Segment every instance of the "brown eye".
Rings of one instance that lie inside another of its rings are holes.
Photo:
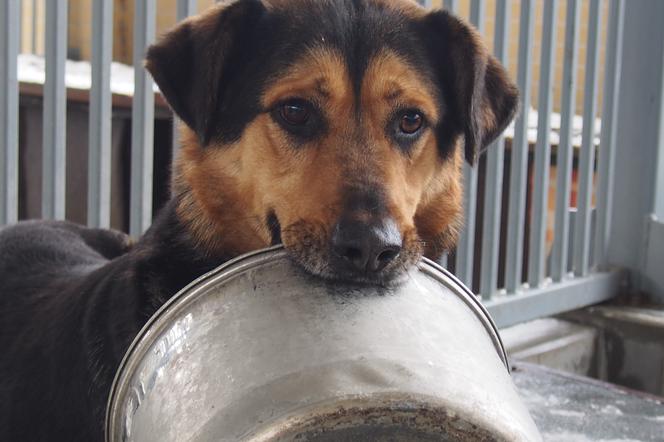
[[[423,123],[423,118],[421,114],[415,111],[406,111],[401,117],[399,128],[403,133],[408,134],[412,134],[418,131],[422,127]]]
[[[310,106],[307,102],[300,100],[293,100],[285,103],[280,106],[279,113],[283,120],[290,125],[299,126],[306,124],[310,116]]]

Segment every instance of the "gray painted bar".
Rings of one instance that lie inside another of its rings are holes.
[[[19,0],[4,0],[0,6],[0,35],[5,36],[0,42],[0,184],[0,225],[12,223],[18,219],[18,115],[19,111],[18,100],[17,59],[19,44]]]
[[[601,268],[607,265],[606,253],[610,239],[612,203],[613,199],[613,178],[615,171],[615,146],[619,96],[619,87],[622,68],[622,49],[624,4],[623,0],[612,0],[610,7],[609,27],[607,32],[606,49],[606,56],[602,119],[602,129],[598,159],[598,179],[596,200],[597,222],[595,235],[595,258],[597,263]]]
[[[463,206],[464,210],[464,225],[460,234],[456,250],[456,267],[455,274],[466,285],[471,286],[473,279],[475,237],[476,223],[477,187],[477,165],[471,165],[464,161],[463,168],[464,192]],[[484,0],[472,0],[471,4],[470,21],[482,34],[484,30],[485,4]]]
[[[143,67],[143,60],[145,49],[154,40],[155,32],[155,0],[144,0],[135,2],[134,29],[134,45],[135,87],[132,111],[132,133],[130,223],[130,234],[136,238],[150,226],[152,219],[153,141],[153,132],[154,102],[153,83],[150,76]]]
[[[573,267],[575,276],[585,276],[589,271],[590,253],[592,198],[595,149],[594,136],[594,125],[597,107],[597,90],[599,51],[599,37],[601,21],[601,0],[591,0],[589,17],[584,89],[584,102],[582,144],[579,163],[579,180],[577,196],[577,216],[575,222],[573,256]]]
[[[521,112],[515,121],[515,134],[511,151],[510,190],[508,217],[506,272],[506,286],[507,292],[512,294],[520,290],[522,283],[522,271],[524,224],[525,220],[527,164],[529,149],[527,134],[527,123],[530,104],[530,93],[532,77],[531,61],[535,4],[530,0],[523,0],[521,6],[519,40],[519,56],[517,82],[521,95]]]
[[[554,228],[554,240],[551,257],[551,275],[554,282],[561,282],[567,273],[568,263],[568,239],[570,232],[569,209],[570,201],[574,148],[572,144],[572,123],[575,111],[575,100],[577,79],[579,27],[580,21],[580,3],[576,0],[568,0],[567,5],[565,42],[561,105],[561,122],[560,139],[557,151],[556,204]]]
[[[445,252],[441,257],[438,262],[441,266],[447,269],[448,268],[448,264],[449,258],[448,252]]]
[[[92,26],[93,31],[92,38],[91,84],[89,123],[88,191],[87,222],[89,226],[106,228],[110,227],[111,170],[111,120],[112,106],[110,84],[110,76],[112,56],[113,2],[104,0],[93,0]]]
[[[534,155],[535,170],[532,197],[531,222],[529,246],[528,281],[531,288],[539,287],[544,281],[546,259],[545,254],[547,223],[551,148],[549,137],[551,129],[551,117],[553,97],[553,84],[555,61],[556,28],[558,13],[559,0],[548,0],[544,5],[538,103],[538,117],[537,140]]]
[[[37,9],[38,0],[32,0],[32,14],[31,27],[32,25],[31,34],[31,49],[32,53],[36,53],[37,51],[36,39],[37,33],[36,31],[37,27],[37,22],[38,14],[36,13]]]
[[[459,1],[460,0],[444,0],[444,8],[454,13],[458,13]]]
[[[566,311],[572,310],[591,305],[613,298],[623,292],[627,279],[627,273],[623,271],[614,271],[605,273],[596,273],[583,277],[575,278],[545,287],[530,290],[518,296],[505,296],[497,297],[484,304],[497,326],[501,328]]]
[[[50,219],[65,219],[66,153],[66,107],[65,66],[67,46],[67,0],[51,0],[46,2],[45,57],[45,76],[43,110],[43,138],[42,159],[43,165],[42,188],[42,217]]]
[[[483,299],[489,299],[497,290],[500,236],[504,156],[505,146],[504,137],[500,136],[488,149],[486,156],[486,170],[483,225],[480,283],[480,292]],[[510,16],[511,0],[497,0],[494,37],[494,55],[506,66],[508,62],[508,46],[509,38],[508,33]]]
[[[196,13],[196,0],[177,0],[176,10],[176,18],[178,22]]]

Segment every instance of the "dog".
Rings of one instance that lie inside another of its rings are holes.
[[[472,163],[515,116],[519,94],[502,66],[490,55],[472,26],[442,10],[429,11],[408,0],[235,0],[183,21],[147,50],[145,65],[181,122],[181,150],[173,166],[172,197],[143,236],[135,244],[123,233],[54,221],[26,221],[0,230],[0,408],[0,441],[103,441],[105,408],[114,374],[130,343],[151,315],[169,298],[194,279],[237,255],[282,242],[294,262],[310,273],[327,279],[386,285],[396,282],[423,256],[435,259],[455,243],[462,217],[461,169],[464,159]]]

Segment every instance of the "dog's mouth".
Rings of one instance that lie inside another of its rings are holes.
[[[266,219],[266,223],[271,235],[271,245],[273,246],[282,243],[281,230],[281,225],[278,219],[274,210],[270,210],[267,215]]]
[[[291,259],[308,273],[327,280],[364,285],[375,285],[389,287],[397,285],[403,281],[409,272],[421,258],[422,252],[419,239],[413,235],[409,235],[404,238],[404,246],[397,256],[387,265],[378,271],[360,270],[344,262],[343,258],[335,255],[330,246],[329,234],[324,227],[303,221],[299,221],[286,227],[277,234],[273,234],[273,238],[283,239],[283,243]]]

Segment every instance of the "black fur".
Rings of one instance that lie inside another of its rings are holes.
[[[421,20],[409,19],[394,9],[364,0],[294,0],[289,8],[268,11],[259,0],[240,0],[225,9],[223,13],[204,27],[187,24],[181,26],[147,52],[147,66],[175,111],[200,136],[202,146],[214,138],[226,143],[239,139],[245,126],[261,112],[260,95],[265,85],[280,72],[288,68],[305,51],[318,46],[333,47],[339,51],[347,65],[357,94],[368,62],[380,49],[389,48],[409,62],[439,90],[441,122],[436,128],[441,155],[446,158],[453,150],[459,136],[464,136],[466,157],[471,164],[512,119],[517,109],[518,92],[496,60],[484,51],[478,38],[462,21],[444,11],[433,12]],[[483,111],[489,111],[496,124],[487,128],[483,123]]]
[[[226,143],[239,139],[245,126],[261,112],[272,111],[260,107],[260,95],[265,85],[281,72],[287,69],[306,51],[317,46],[332,47],[339,51],[345,61],[358,94],[368,60],[382,48],[390,48],[411,62],[434,85],[437,78],[431,58],[421,37],[424,23],[410,21],[395,10],[363,0],[294,0],[292,8],[271,10],[269,14],[258,0],[241,0],[225,10],[214,25],[194,29],[190,23],[181,26],[147,52],[147,65],[164,94],[180,118],[197,131],[203,146],[213,139]],[[210,68],[200,69],[201,60],[209,62]],[[228,39],[232,32],[236,32],[231,46]],[[239,20],[237,27],[230,19]],[[445,144],[445,149],[451,149],[451,145]]]
[[[422,40],[426,44],[430,59],[434,64],[437,84],[445,85],[444,90],[445,99],[449,106],[447,120],[442,122],[437,129],[439,142],[456,139],[459,134],[464,135],[465,157],[473,165],[477,158],[486,148],[506,127],[512,120],[518,109],[518,90],[509,79],[505,71],[494,57],[487,54],[477,34],[468,27],[464,22],[445,11],[436,11],[427,15],[422,25],[418,27]],[[495,123],[487,125],[485,121],[486,116]]]
[[[26,222],[0,230],[0,379],[0,441],[98,441],[103,439],[104,411],[113,376],[130,342],[147,320],[165,301],[192,280],[231,258],[197,249],[185,225],[176,214],[177,199],[175,195],[139,242],[132,246],[125,235],[115,232],[81,227],[65,222]],[[177,115],[196,132],[203,145],[216,138],[227,142],[240,138],[245,126],[262,111],[258,102],[263,87],[307,49],[321,45],[336,47],[346,60],[358,91],[368,58],[384,46],[398,52],[439,88],[442,120],[437,130],[442,155],[448,155],[457,137],[465,135],[469,161],[512,117],[517,95],[487,60],[479,56],[462,62],[450,52],[459,50],[475,51],[475,47],[446,13],[431,14],[424,20],[411,20],[393,9],[365,0],[292,0],[292,7],[268,9],[257,0],[238,0],[204,22],[189,22],[180,26],[147,52],[147,66]],[[494,128],[482,127],[478,104],[487,95],[498,125]],[[275,241],[279,241],[278,219],[269,213],[265,215]],[[348,204],[382,204],[375,196]]]
[[[67,222],[39,221],[24,222],[0,230],[0,345],[4,351],[0,363],[0,441],[101,441],[106,400],[115,371],[130,342],[150,316],[169,298],[193,279],[225,261],[228,257],[207,258],[194,247],[187,233],[176,218],[173,200],[160,214],[150,229],[137,244],[130,246],[126,235],[117,232],[85,228]]]

